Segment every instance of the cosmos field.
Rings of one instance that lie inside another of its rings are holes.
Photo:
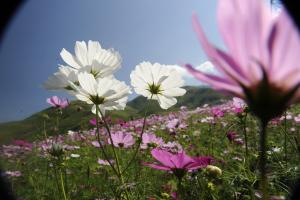
[[[220,100],[218,106],[210,102],[192,109],[185,105],[170,111],[187,92],[183,78],[179,72],[170,65],[147,61],[141,61],[130,74],[130,85],[116,78],[114,73],[122,67],[122,52],[112,49],[107,49],[97,41],[76,41],[73,50],[62,48],[60,54],[63,64],[58,64],[58,70],[43,83],[44,89],[52,91],[62,91],[87,106],[89,112],[93,117],[88,120],[82,119],[80,125],[74,124],[77,128],[66,130],[61,127],[65,120],[64,115],[74,102],[62,97],[53,96],[46,99],[51,111],[50,115],[43,114],[43,128],[35,137],[28,140],[15,138],[11,143],[1,145],[0,157],[3,170],[2,177],[8,180],[8,189],[19,199],[55,200],[110,199],[184,200],[251,199],[273,200],[296,199],[294,192],[299,178],[300,150],[299,126],[300,122],[300,74],[298,56],[300,49],[300,41],[298,29],[284,8],[276,15],[260,0],[223,0],[218,3],[217,15],[218,27],[227,50],[220,49],[210,42],[195,13],[192,19],[192,26],[207,57],[217,73],[207,73],[187,62],[180,66],[202,83],[229,97]],[[112,112],[126,112],[128,100],[133,93],[144,98],[141,116],[112,117]],[[148,112],[151,102],[157,105],[164,111],[154,114]],[[47,128],[50,121],[51,129]]]

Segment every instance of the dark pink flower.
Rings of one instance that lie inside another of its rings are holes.
[[[186,65],[186,69],[198,79],[211,85],[213,88],[243,99],[247,102],[250,108],[262,121],[266,122],[282,113],[290,104],[299,102],[300,98],[300,92],[299,88],[300,82],[300,68],[298,51],[300,53],[300,39],[298,31],[284,8],[282,10],[278,17],[274,18],[271,13],[271,10],[260,0],[220,0],[218,6],[218,21],[219,29],[224,40],[227,52],[217,48],[210,43],[205,35],[203,30],[198,21],[195,15],[193,19],[193,25],[204,50],[209,58],[216,68],[221,74],[220,76],[208,74],[198,71],[190,65]]]
[[[218,107],[214,107],[213,109],[212,107],[212,113],[214,117],[223,117],[224,116],[224,112],[219,108]]]
[[[33,143],[30,143],[24,140],[14,140],[13,144],[14,142],[14,146],[15,145],[27,148],[31,149],[33,145],[31,144]]]
[[[94,126],[96,126],[96,118],[93,118],[89,120],[89,123]]]
[[[64,98],[65,99],[62,99],[56,96],[51,96],[53,97],[47,98],[47,103],[48,103],[54,107],[57,108],[62,108],[62,109],[67,107],[69,105],[69,101],[68,100]]]
[[[228,139],[231,143],[237,136],[237,134],[235,132],[231,131],[229,131],[226,136],[227,136]]]

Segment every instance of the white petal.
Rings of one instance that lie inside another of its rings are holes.
[[[97,83],[95,79],[91,74],[85,72],[83,73],[79,73],[78,76],[78,80],[82,89],[86,91],[89,95],[96,96],[97,94]]]
[[[181,88],[173,88],[165,90],[161,93],[163,93],[163,95],[170,97],[183,96],[186,92],[186,90]]]
[[[62,50],[60,53],[60,54],[62,58],[66,63],[72,67],[76,68],[77,69],[81,68],[80,67],[80,66],[77,61],[75,57],[70,53],[67,50],[63,49]]]
[[[177,102],[176,98],[163,96],[164,95],[157,95],[158,101],[159,104],[162,109],[167,109],[176,104]]]
[[[80,62],[82,66],[84,66],[88,65],[87,51],[87,47],[85,42],[84,41],[78,42],[80,41],[76,41],[75,48],[75,53],[76,57]]]
[[[97,41],[93,41],[89,40],[88,43],[88,65],[91,65],[94,59],[97,54],[101,49],[101,46],[99,42]]]

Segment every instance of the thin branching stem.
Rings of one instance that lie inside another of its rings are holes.
[[[102,144],[100,137],[99,121],[99,109],[97,105],[96,106],[96,122],[97,138],[98,142],[104,156],[107,161],[114,172],[117,176],[119,178],[120,178],[119,175],[118,171],[115,168],[109,158]]]
[[[149,100],[146,106],[143,120],[143,124],[140,136],[140,139],[137,145],[133,155],[131,159],[129,161],[125,168],[123,169],[122,173],[126,171],[128,169],[135,159],[140,149],[140,144],[141,146],[143,136],[146,126],[146,120],[149,104]],[[151,97],[152,99],[152,96]]]

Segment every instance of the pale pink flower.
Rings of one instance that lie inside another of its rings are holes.
[[[63,99],[56,96],[51,96],[53,97],[47,98],[47,103],[48,103],[54,107],[57,108],[62,108],[62,109],[67,107],[69,105],[69,101],[65,98]]]
[[[163,145],[164,143],[163,139],[161,137],[157,137],[155,134],[149,133],[144,133],[142,137],[142,140],[141,149],[146,149],[150,146],[153,146],[154,147]]]
[[[216,68],[222,75],[220,76],[206,74],[196,70],[190,65],[186,65],[186,69],[198,79],[212,85],[213,88],[243,99],[247,102],[250,108],[262,121],[267,122],[272,118],[281,114],[290,104],[300,101],[299,79],[300,75],[299,59],[298,52],[300,52],[300,40],[298,31],[284,8],[276,18],[272,17],[271,10],[260,0],[253,0],[249,1],[239,0],[220,0],[218,6],[218,25],[228,51],[226,52],[213,46],[208,40],[196,17],[193,18],[193,25],[204,50]]]
[[[99,159],[98,159],[97,163],[101,165],[109,165],[109,162],[107,160]],[[112,160],[110,160],[110,163],[114,163],[114,161]]]
[[[113,144],[115,147],[122,147],[127,148],[131,146],[135,143],[135,141],[133,137],[130,133],[126,133],[121,131],[117,131],[117,132],[111,134],[112,138]],[[111,144],[110,138],[109,140],[108,138],[108,143]]]
[[[234,109],[232,110],[237,114],[242,113],[246,107],[247,106],[243,99],[236,97],[235,97],[231,100],[233,100],[232,103]]]

